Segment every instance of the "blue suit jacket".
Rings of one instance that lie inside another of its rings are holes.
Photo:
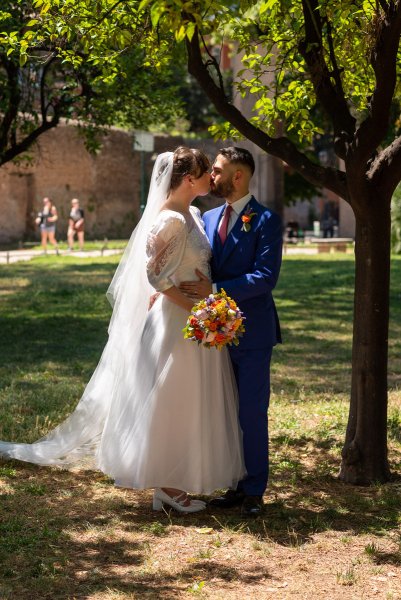
[[[245,323],[246,332],[240,341],[240,349],[260,349],[272,346],[281,341],[280,325],[272,294],[278,278],[282,256],[282,225],[279,216],[260,204],[252,197],[227,237],[225,244],[221,244],[217,229],[225,206],[221,206],[207,212],[203,216],[206,232],[212,247],[213,255],[211,264],[213,281],[217,286],[219,292],[223,287],[227,294],[235,300],[246,318]],[[255,213],[250,222],[251,229],[247,232],[242,229],[243,224],[241,217],[248,208]]]

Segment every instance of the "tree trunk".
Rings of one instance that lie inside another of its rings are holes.
[[[377,197],[380,191],[376,189],[374,198],[372,193],[370,198],[358,198],[364,202],[363,209],[356,211],[355,282],[351,401],[345,443],[342,452],[342,463],[339,478],[346,482],[356,484],[365,484],[388,481],[390,477],[387,453],[387,371],[390,267],[390,198]]]

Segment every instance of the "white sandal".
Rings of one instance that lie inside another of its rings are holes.
[[[153,498],[153,510],[163,510],[163,504],[167,504],[179,512],[186,513],[198,512],[206,508],[206,503],[200,500],[195,500],[191,499],[189,505],[182,504],[187,500],[187,494],[184,492],[175,497],[171,497],[160,488],[155,488]]]

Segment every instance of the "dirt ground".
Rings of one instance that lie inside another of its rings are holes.
[[[330,474],[318,476],[311,472],[295,479],[279,478],[266,496],[266,509],[263,517],[247,522],[242,519],[238,508],[227,512],[211,510],[191,516],[151,511],[151,493],[117,489],[104,477],[96,473],[71,473],[63,471],[2,463],[0,486],[1,499],[0,544],[0,596],[1,600],[60,599],[84,599],[99,600],[150,598],[170,599],[195,597],[226,600],[265,599],[397,599],[401,598],[401,536],[399,510],[401,494],[401,482],[370,488],[358,488],[341,484]]]

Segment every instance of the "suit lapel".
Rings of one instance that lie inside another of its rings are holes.
[[[244,235],[250,235],[252,231],[246,232],[242,229],[243,223],[241,219],[242,215],[243,215],[249,206],[254,211],[256,202],[253,195],[238,217],[236,222],[234,226],[231,230],[228,235],[225,243],[222,249],[221,258],[221,262],[226,261],[228,256],[229,256]]]

